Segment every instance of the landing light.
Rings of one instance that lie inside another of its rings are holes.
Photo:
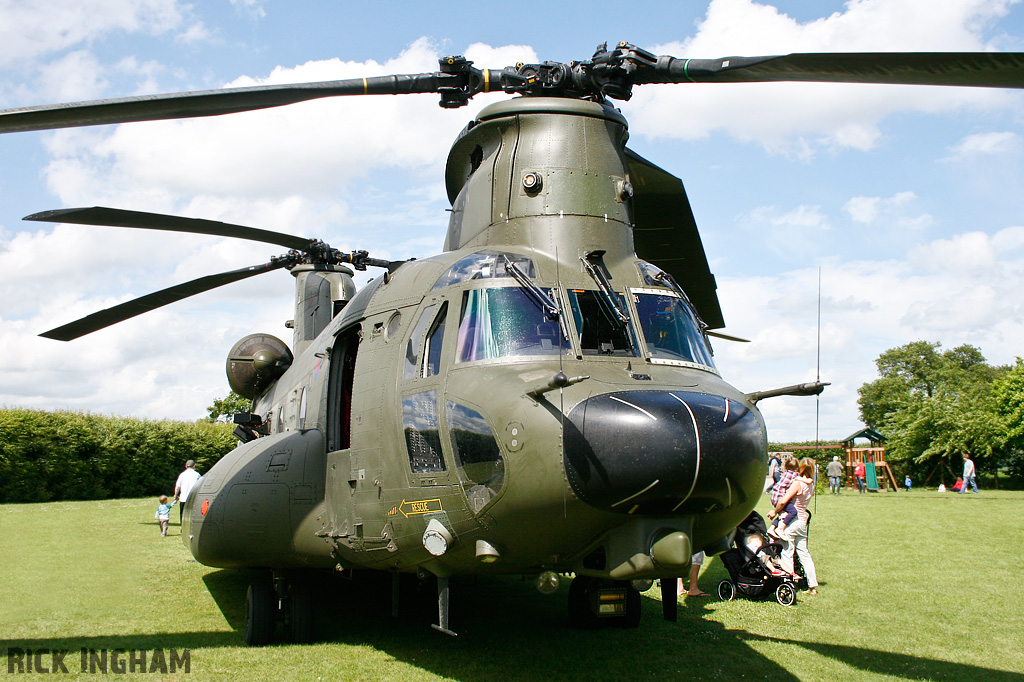
[[[483,539],[476,540],[476,557],[483,563],[487,564],[494,563],[500,559],[500,552],[494,545]]]
[[[543,594],[552,594],[558,591],[560,584],[560,577],[556,572],[548,570],[539,574],[536,580],[536,588]]]
[[[429,553],[435,556],[441,556],[446,553],[449,546],[452,540],[452,535],[444,525],[436,519],[431,519],[428,523],[422,539],[423,545]]]

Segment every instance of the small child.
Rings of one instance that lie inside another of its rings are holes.
[[[905,478],[905,485],[907,492],[910,492],[912,487],[912,482],[911,478],[908,474]]]
[[[784,466],[785,470],[781,478],[772,490],[770,498],[771,504],[775,507],[788,491],[796,476],[799,463],[795,457],[790,456],[785,459]],[[767,531],[768,535],[775,538],[780,538],[785,529],[797,516],[797,511],[792,499],[785,507],[783,511]]]
[[[177,499],[168,504],[168,498],[166,495],[162,495],[158,498],[160,503],[156,511],[155,517],[159,522],[162,536],[166,537],[169,523],[170,513],[170,509],[177,503]]]

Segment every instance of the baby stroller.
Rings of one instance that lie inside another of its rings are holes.
[[[721,558],[729,573],[731,580],[722,580],[718,586],[718,595],[721,600],[732,600],[738,593],[750,598],[767,598],[773,595],[780,605],[790,606],[795,603],[797,590],[795,581],[797,577],[778,569],[775,562],[782,551],[782,545],[768,537],[763,519],[756,511],[752,513],[737,526],[733,548],[723,553]]]

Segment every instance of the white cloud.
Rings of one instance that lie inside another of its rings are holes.
[[[381,167],[432,170],[435,181],[441,174],[441,163],[451,142],[468,117],[469,111],[455,115],[438,107],[436,95],[398,97],[378,96],[336,98],[226,117],[142,123],[121,126],[102,140],[79,144],[76,136],[66,136],[50,147],[58,156],[47,175],[51,188],[66,202],[75,203],[82,194],[94,197],[110,192],[110,187],[159,187],[172,194],[245,195],[263,198],[334,193]],[[226,85],[230,87],[332,80],[397,73],[414,73],[436,70],[438,54],[432,45],[421,39],[389,62],[345,62],[336,59],[311,62],[292,68],[277,67],[267,78],[242,77]],[[484,59],[501,51],[474,46]]]
[[[243,12],[252,19],[262,19],[266,17],[266,12],[263,7],[265,0],[230,0],[231,4],[239,11]]]
[[[99,94],[106,85],[105,70],[93,54],[83,49],[69,53],[54,61],[40,67],[37,87],[41,96],[53,101],[80,101]]]
[[[973,134],[966,136],[956,145],[949,148],[950,154],[944,161],[957,161],[980,156],[988,156],[1000,154],[1013,154],[1019,152],[1021,147],[1021,141],[1020,136],[1012,132],[991,132]]]
[[[967,233],[933,241],[912,250],[906,259],[870,260],[833,259],[822,267],[822,311],[821,378],[834,384],[821,396],[822,433],[827,437],[840,438],[858,429],[857,387],[876,378],[874,360],[882,351],[918,339],[941,342],[945,348],[967,343],[979,346],[992,364],[1011,363],[1020,353],[1020,339],[1024,337],[1024,300],[1015,293],[1024,290],[1024,227],[1010,227],[991,235]],[[817,270],[808,268],[757,278],[718,278],[719,294],[730,323],[729,332],[753,340],[749,345],[716,341],[716,361],[726,378],[743,391],[761,390],[814,379],[816,362]],[[760,406],[772,428],[769,438],[805,440],[814,428],[814,400],[807,398],[782,398],[763,401]]]
[[[892,226],[914,230],[924,229],[934,224],[934,219],[926,213],[914,214],[911,210],[919,198],[912,191],[901,191],[889,197],[875,197],[859,196],[851,198],[842,208],[854,222],[869,225],[883,223],[887,226]]]
[[[20,0],[0,0],[0,66],[37,59],[61,50],[79,46],[112,32],[141,32],[155,35],[175,29],[181,23],[183,11],[176,0],[48,0],[42,3],[24,2]]]

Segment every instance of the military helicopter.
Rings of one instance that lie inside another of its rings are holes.
[[[335,96],[439,93],[441,107],[458,108],[480,93],[501,91],[517,97],[485,107],[453,142],[444,177],[452,207],[443,254],[398,263],[374,259],[362,250],[344,254],[321,241],[227,223],[97,207],[49,211],[28,216],[28,220],[189,232],[260,241],[290,249],[262,264],[193,280],[107,309],[40,334],[66,342],[171,302],[273,270],[287,269],[296,277],[292,348],[269,333],[246,336],[230,350],[226,367],[231,388],[253,401],[250,412],[235,417],[240,445],[205,473],[188,500],[182,536],[195,559],[212,567],[261,569],[265,576],[248,586],[244,638],[252,646],[270,643],[280,622],[291,641],[313,639],[311,570],[391,572],[396,603],[403,574],[437,578],[437,629],[449,633],[450,578],[467,575],[515,574],[534,577],[541,592],[556,592],[562,576],[573,575],[568,594],[570,622],[583,626],[640,624],[640,590],[661,578],[664,617],[676,619],[675,579],[688,572],[694,552],[721,553],[761,495],[767,448],[765,423],[755,403],[770,396],[820,394],[822,381],[745,394],[724,381],[714,363],[710,337],[729,337],[700,237],[681,180],[627,149],[627,122],[610,100],[627,100],[638,85],[788,81],[1024,87],[1024,53],[864,53],[680,59],[621,43],[576,63],[519,64],[499,70],[479,69],[461,56],[443,57],[436,73],[137,97],[1,111],[0,133],[228,114]],[[368,266],[384,270],[357,292],[352,275]]]

